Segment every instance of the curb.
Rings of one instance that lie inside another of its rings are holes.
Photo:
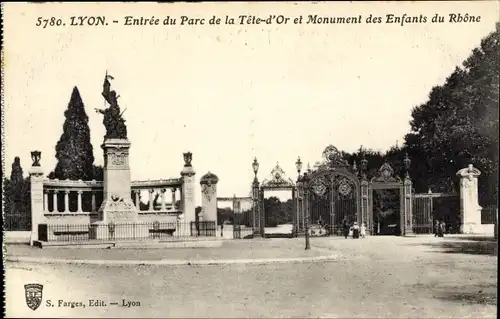
[[[256,265],[286,263],[300,263],[330,261],[339,260],[341,255],[335,254],[334,255],[324,256],[308,257],[269,259],[239,259],[217,260],[94,260],[60,259],[25,257],[7,257],[4,261],[11,262],[40,263],[43,264],[70,264],[93,265],[123,266],[128,265],[170,265],[174,266],[217,265],[250,264],[258,264]]]

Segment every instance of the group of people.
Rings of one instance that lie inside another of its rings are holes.
[[[365,223],[362,223],[360,227],[357,222],[354,222],[352,226],[350,226],[347,220],[344,220],[343,225],[343,233],[345,238],[347,239],[351,231],[352,231],[352,238],[355,239],[362,237],[360,238],[365,238],[366,234],[366,228]]]
[[[352,238],[355,239],[360,238],[365,238],[366,234],[366,227],[365,223],[362,223],[361,226],[356,222],[351,226],[347,220],[343,220],[343,236],[347,239],[352,230]],[[435,237],[444,237],[446,230],[446,224],[444,221],[436,220],[434,227],[434,233]]]
[[[444,237],[444,233],[446,232],[446,225],[444,221],[442,221],[436,220],[435,222],[434,229],[434,233],[435,237]]]

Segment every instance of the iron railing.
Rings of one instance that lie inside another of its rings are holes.
[[[497,214],[498,208],[493,206],[491,207],[482,208],[481,213],[481,224],[495,224],[497,221]]]
[[[179,240],[197,237],[216,237],[216,221],[201,221],[199,222],[154,222],[132,223],[86,224],[39,224],[39,241],[52,242],[57,241],[68,242],[91,241],[127,240],[146,239],[173,240]]]
[[[31,215],[24,213],[21,212],[17,213],[5,213],[4,218],[4,227],[5,231],[31,231]]]

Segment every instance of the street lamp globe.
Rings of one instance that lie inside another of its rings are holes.
[[[361,161],[361,169],[364,171],[366,171],[368,163],[368,160],[363,156],[362,160]]]
[[[411,160],[406,152],[405,157],[403,161],[405,166],[406,171],[407,169],[407,172],[410,168],[411,164]]]
[[[296,166],[297,171],[300,176],[300,173],[302,169],[302,162],[299,156],[295,164]]]
[[[252,164],[252,166],[255,176],[257,173],[259,168],[259,164],[256,158],[254,158],[254,160]]]

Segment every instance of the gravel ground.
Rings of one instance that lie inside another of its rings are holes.
[[[8,317],[199,317],[236,318],[277,317],[422,318],[496,318],[497,244],[493,242],[452,238],[419,237],[415,238],[373,237],[364,239],[312,238],[313,251],[324,255],[329,250],[340,254],[342,258],[331,262],[291,264],[194,266],[144,266],[50,265],[19,263],[6,263],[6,309]],[[265,241],[233,241],[221,248],[211,248],[235,252],[248,250],[269,252],[259,254],[268,255],[280,249],[287,251],[296,250],[296,257],[303,253],[303,239],[281,240],[272,239]],[[25,306],[23,284],[37,282],[45,285],[42,305],[35,312]],[[58,307],[58,300],[82,302],[86,307]],[[89,307],[89,299],[103,300],[108,306]],[[137,306],[122,307],[123,300],[141,303]],[[160,253],[170,256],[180,250],[171,249]],[[51,300],[55,307],[47,307],[47,300]],[[88,250],[72,250],[76,255]],[[110,305],[114,301],[120,305]]]

